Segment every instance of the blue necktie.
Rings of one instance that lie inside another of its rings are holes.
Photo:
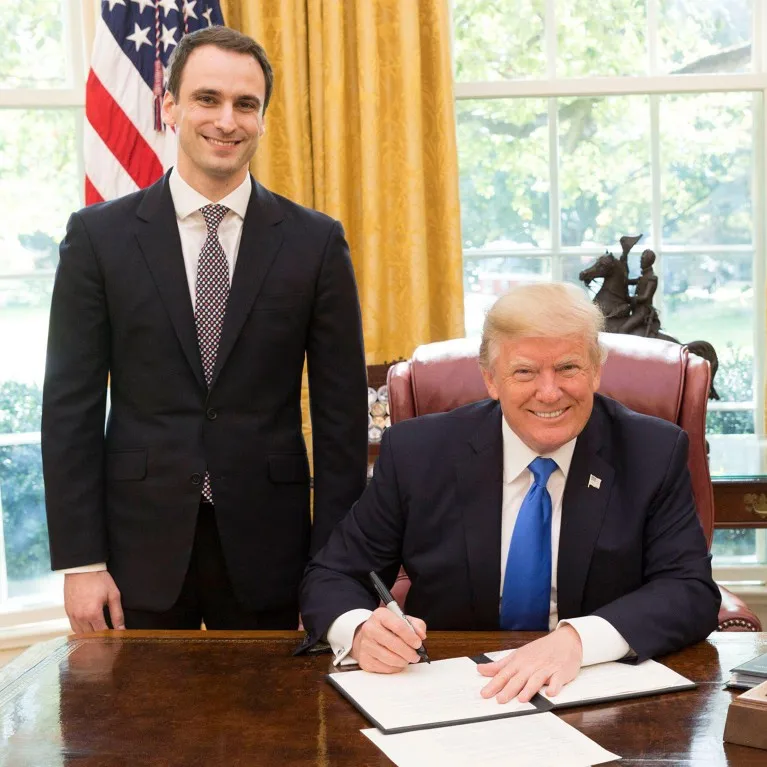
[[[546,485],[551,474],[558,466],[551,458],[536,457],[528,466],[534,477],[534,481],[522,503],[513,532],[507,560],[501,603],[500,625],[503,630],[548,630],[551,582],[551,527],[552,503]]]

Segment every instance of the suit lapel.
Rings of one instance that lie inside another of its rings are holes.
[[[594,410],[585,428],[577,440],[563,496],[562,515],[558,561],[557,598],[559,618],[572,618],[582,614],[582,599],[590,563],[608,506],[614,479],[614,469],[604,456],[609,455],[609,449],[603,445],[604,435],[608,433],[599,401],[595,400]],[[592,475],[600,481],[598,489],[590,481]]]
[[[283,219],[282,211],[271,193],[251,178],[252,190],[244,221],[241,239],[211,385],[211,389],[234,346],[255,299],[261,289],[265,277],[281,246],[283,237],[279,222]]]
[[[499,624],[501,519],[503,479],[502,472],[503,456],[500,406],[496,403],[484,413],[475,432],[470,440],[459,446],[457,461],[457,498],[462,512],[466,543],[467,559],[476,629],[497,629]]]
[[[200,385],[205,389],[205,381],[200,356],[192,305],[175,212],[166,174],[163,178],[148,188],[137,210],[138,223],[136,235],[140,249],[146,261],[158,291],[168,313],[185,356]]]

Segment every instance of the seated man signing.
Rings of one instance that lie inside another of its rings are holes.
[[[696,512],[687,463],[688,435],[674,424],[636,413],[597,393],[603,359],[598,337],[603,317],[575,285],[535,284],[516,288],[495,302],[484,323],[479,363],[491,399],[398,423],[385,433],[374,475],[366,491],[307,567],[299,596],[308,646],[326,637],[339,661],[348,654],[366,670],[391,674],[414,662],[427,626],[436,630],[550,630],[498,662],[477,667],[490,680],[481,693],[504,703],[514,697],[526,702],[545,684],[553,695],[577,675],[581,666],[635,655],[639,661],[698,642],[716,628],[720,597],[712,578],[706,543]],[[390,585],[403,564],[412,582],[405,606],[417,632],[379,604],[368,578],[373,569]]]

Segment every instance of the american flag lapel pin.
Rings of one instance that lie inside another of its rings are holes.
[[[589,488],[593,487],[598,490],[601,485],[601,479],[591,474],[589,478],[587,487]]]

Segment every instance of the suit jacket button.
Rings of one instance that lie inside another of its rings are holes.
[[[191,481],[194,485],[198,485],[201,484],[203,479],[202,475],[198,473],[194,473],[191,477]]]
[[[206,411],[206,417],[210,420],[215,420],[217,417],[217,411],[211,408]]]

